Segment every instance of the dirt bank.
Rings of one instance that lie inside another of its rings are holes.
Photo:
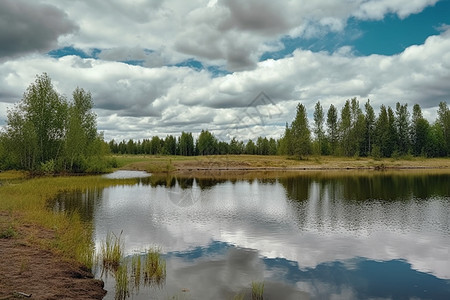
[[[32,295],[29,299],[102,299],[106,293],[103,287],[103,282],[95,279],[91,273],[80,265],[74,262],[66,260],[60,256],[44,248],[44,243],[51,243],[54,239],[54,233],[46,229],[27,224],[14,225],[9,231],[9,224],[17,224],[8,213],[0,211],[0,233],[2,233],[0,240],[0,300],[21,298],[18,292]]]
[[[116,159],[123,162],[121,168],[131,170],[140,170],[152,173],[171,173],[182,175],[204,174],[205,173],[214,174],[226,172],[231,173],[235,172],[242,173],[251,171],[274,172],[317,171],[350,170],[395,170],[450,169],[450,159],[446,158],[436,158],[432,159],[416,157],[411,157],[407,159],[390,159],[356,158],[323,156],[319,157],[309,157],[303,160],[297,160],[290,157],[282,156],[240,155],[213,155],[209,156],[178,157],[176,156],[117,156]]]

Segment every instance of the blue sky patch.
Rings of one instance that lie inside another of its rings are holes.
[[[66,47],[65,47],[49,51],[47,54],[52,57],[54,58],[58,58],[66,56],[73,55],[78,56],[82,58],[96,58],[96,56],[102,51],[98,49],[93,49],[93,51],[91,51],[91,54],[89,54],[80,49],[75,48],[72,46],[68,46]]]
[[[206,70],[211,73],[213,77],[218,77],[223,76],[232,73],[228,71],[219,66],[207,66],[205,67],[203,63],[195,59],[191,58],[192,59],[189,59],[173,65],[173,66],[180,67],[188,67],[193,69],[197,71]]]
[[[260,61],[271,59],[280,59],[290,55],[297,49],[310,50],[314,52],[325,51],[332,53],[344,46],[351,46],[355,55],[369,55],[373,54],[388,55],[392,55],[400,53],[410,46],[421,44],[430,36],[439,34],[439,28],[446,24],[450,24],[450,0],[439,1],[435,6],[424,9],[421,13],[412,15],[402,20],[397,15],[393,14],[386,16],[383,20],[375,21],[363,21],[353,18],[349,19],[346,27],[344,31],[336,33],[330,32],[320,37],[307,39],[303,38],[293,38],[287,35],[281,39],[284,49],[273,52],[266,52],[261,56]]]

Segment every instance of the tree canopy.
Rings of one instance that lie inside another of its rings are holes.
[[[35,82],[28,87],[21,101],[8,111],[7,120],[7,125],[0,135],[0,162],[0,167],[22,169],[31,171],[54,172],[100,172],[106,168],[106,161],[103,156],[110,150],[104,144],[102,136],[97,133],[96,116],[92,111],[93,105],[91,94],[80,88],[76,88],[70,102],[56,91],[53,86],[50,77],[45,73],[37,76]]]

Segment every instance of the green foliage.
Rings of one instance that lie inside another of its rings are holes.
[[[229,153],[230,154],[243,154],[245,151],[245,147],[243,142],[242,141],[238,141],[234,136],[230,142]]]
[[[438,141],[438,143],[444,145],[444,150],[448,156],[449,154],[450,156],[450,110],[445,102],[440,102],[438,112],[438,117],[436,121],[436,122],[440,128],[441,133],[442,131],[442,136],[438,137],[443,140]]]
[[[193,133],[188,133],[182,132],[182,133],[179,139],[179,154],[183,156],[193,156],[195,153],[195,147],[194,140],[192,134]]]
[[[379,146],[375,144],[372,148],[371,155],[375,160],[379,160],[381,157],[381,151]]]
[[[257,149],[257,154],[260,155],[268,155],[269,153],[269,142],[267,138],[265,137],[258,137],[256,145]]]
[[[331,104],[327,114],[328,137],[330,144],[330,150],[331,154],[336,154],[337,152],[337,148],[339,135],[338,128],[338,117],[337,110],[333,104]]]
[[[257,149],[256,146],[252,140],[250,139],[247,143],[245,147],[245,154],[249,154],[252,155],[257,153]]]
[[[52,159],[50,159],[50,160],[44,163],[45,162],[41,162],[41,166],[40,166],[39,170],[45,174],[53,174],[55,172],[56,166],[55,161]]]
[[[403,155],[409,152],[410,147],[410,143],[409,128],[410,128],[409,119],[410,115],[407,109],[407,104],[400,105],[397,101],[396,108],[396,114],[395,123],[397,135],[397,144],[396,149]]]
[[[425,119],[423,117],[420,106],[417,104],[413,106],[413,112],[411,126],[411,135],[412,153],[416,156],[422,155],[423,156],[427,156],[432,153],[427,153],[427,144],[431,143],[430,136],[430,127],[429,122]]]
[[[214,135],[208,131],[202,130],[197,141],[197,150],[199,155],[210,155],[217,154],[218,146],[218,142]]]
[[[173,135],[168,135],[165,140],[164,142],[163,149],[163,154],[170,155],[176,155],[177,153],[176,148],[177,150],[177,145],[175,137],[171,136]]]
[[[291,125],[290,132],[288,136],[289,151],[293,151],[289,154],[296,156],[301,159],[305,156],[311,153],[311,134],[309,128],[307,115],[305,106],[302,104],[298,104],[296,116],[294,120]]]
[[[324,149],[323,145],[325,140],[324,131],[323,124],[324,126],[324,114],[323,109],[320,103],[320,101],[318,101],[315,106],[314,115],[314,132],[316,137],[317,143],[317,151],[316,153],[320,155],[324,153]]]
[[[351,145],[352,139],[351,135],[352,121],[351,109],[349,100],[347,100],[344,106],[341,111],[341,116],[339,125],[340,139],[340,146],[342,150],[342,153],[346,156],[352,156]]]
[[[370,99],[369,101],[368,99],[365,105],[365,133],[364,148],[365,146],[364,152],[369,155],[372,153],[373,145],[374,144],[375,126],[376,119],[374,110],[370,103]]]
[[[63,172],[85,172],[91,169],[104,172],[106,168],[102,168],[96,163],[93,168],[92,157],[98,157],[105,152],[102,148],[102,137],[97,134],[96,121],[96,115],[92,112],[93,104],[92,98],[90,93],[78,88],[73,93],[73,100],[69,102],[55,91],[48,75],[45,73],[36,77],[36,81],[28,87],[21,101],[8,111],[8,118],[6,127],[0,136],[0,165],[4,168],[15,168],[46,173]]]
[[[10,225],[6,228],[0,228],[0,239],[8,239],[13,238],[17,234],[15,230],[12,225]]]

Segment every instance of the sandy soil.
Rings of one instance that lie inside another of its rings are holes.
[[[12,238],[0,238],[0,300],[8,299],[25,298],[17,293],[19,292],[31,295],[30,299],[102,299],[106,293],[103,287],[103,282],[99,280],[94,279],[92,273],[76,263],[68,261],[38,245],[36,241],[49,241],[53,239],[54,235],[51,231],[33,226],[22,224],[13,229],[16,233]],[[10,217],[6,212],[0,212],[0,229],[4,227]]]
[[[399,159],[387,159],[375,160],[371,158],[362,158],[328,157],[329,156],[317,157],[311,156],[304,160],[297,160],[282,156],[240,155],[215,155],[211,156],[180,157],[150,156],[129,156],[117,157],[120,159],[134,158],[136,161],[125,164],[122,169],[146,171],[152,173],[173,173],[181,175],[191,175],[195,173],[202,174],[206,172],[214,175],[221,172],[231,172],[264,171],[272,172],[297,171],[319,171],[342,170],[405,170],[436,169],[450,169],[450,159],[446,158],[426,159],[421,158]]]

